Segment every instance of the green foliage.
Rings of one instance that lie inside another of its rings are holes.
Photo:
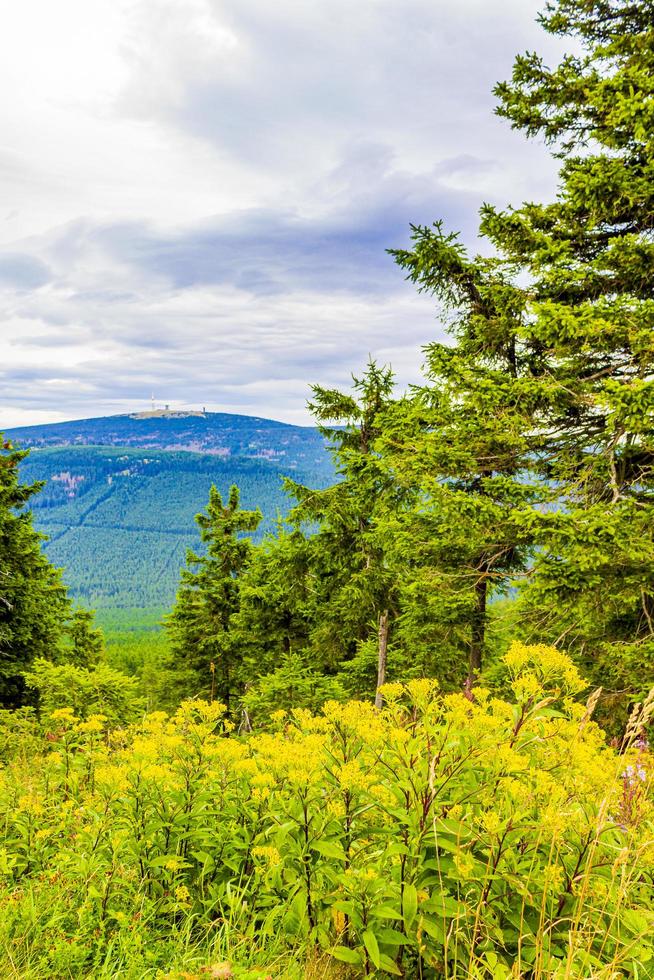
[[[212,447],[210,454],[188,451],[169,449],[73,445],[33,450],[20,466],[24,480],[46,481],[43,490],[31,503],[36,527],[49,536],[45,552],[54,563],[65,567],[67,583],[75,599],[97,608],[169,605],[173,599],[187,548],[193,543],[193,517],[206,500],[213,482],[225,493],[236,482],[249,506],[259,505],[265,517],[258,537],[273,527],[278,513],[289,506],[282,487],[283,475],[294,475],[320,486],[332,479],[332,465],[315,430],[282,426],[270,432],[259,450],[256,430],[248,430],[257,456],[231,455],[229,439],[222,456]],[[82,438],[85,429],[81,423],[73,438]],[[233,449],[247,450],[239,436]],[[47,439],[47,426],[41,438]]]
[[[563,506],[557,511],[534,516],[532,527],[539,548],[522,609],[535,634],[561,639],[594,678],[608,687],[612,713],[653,683],[654,540],[651,506],[654,487],[654,433],[652,407],[652,287],[654,276],[652,152],[654,136],[651,117],[654,20],[650,3],[563,1],[550,3],[541,23],[552,33],[576,36],[582,49],[550,70],[536,54],[517,58],[512,81],[498,86],[501,114],[530,135],[544,136],[563,157],[558,198],[552,205],[531,204],[503,212],[485,206],[481,226],[509,268],[520,271],[530,284],[524,291],[528,312],[515,333],[522,363],[528,365],[540,400],[536,420],[545,434],[538,468],[556,486]]]
[[[291,712],[296,709],[306,709],[316,712],[329,700],[344,700],[345,693],[338,678],[326,676],[307,663],[299,653],[288,652],[283,658],[278,668],[261,676],[254,686],[247,689],[242,699],[249,723],[257,728],[269,726],[275,713],[281,711]]]
[[[46,975],[110,975],[149,975],[148,970],[193,969],[200,976],[231,933],[230,954],[249,944],[266,966],[266,945],[281,966],[270,975],[286,976],[282,953],[301,959],[311,947],[346,965],[351,977],[375,974],[496,980],[513,976],[586,978],[648,975],[654,956],[651,892],[654,870],[652,760],[642,745],[624,742],[621,754],[607,747],[587,708],[571,700],[584,684],[572,663],[556,649],[515,645],[504,660],[513,694],[503,701],[480,689],[475,696],[441,695],[428,679],[385,686],[382,711],[365,702],[329,703],[321,716],[300,709],[278,719],[279,731],[236,738],[221,705],[187,701],[172,718],[156,712],[128,731],[106,732],[101,718],[79,721],[70,709],[55,711],[42,738],[38,763],[16,757],[6,765],[0,784],[1,941],[22,976],[25,965]],[[636,736],[646,718],[641,714],[631,728]]]
[[[64,661],[78,667],[88,667],[97,664],[104,656],[105,652],[104,637],[102,631],[94,626],[94,612],[78,608],[73,613],[65,628],[66,643],[62,650],[62,657]]]
[[[306,639],[306,649],[312,662],[322,662],[332,671],[355,656],[360,646],[378,633],[382,622],[386,638],[398,611],[395,570],[387,562],[379,525],[390,510],[403,507],[403,497],[409,494],[382,467],[374,449],[384,412],[393,401],[394,381],[390,368],[381,368],[371,361],[362,377],[354,379],[354,394],[349,395],[338,390],[314,386],[311,407],[324,435],[329,439],[339,481],[321,492],[287,480],[287,486],[297,502],[288,519],[293,528],[310,532],[305,553],[306,566],[316,598],[314,611]]]
[[[239,609],[240,578],[249,563],[252,547],[250,541],[241,535],[255,532],[262,518],[261,512],[242,510],[239,505],[240,494],[237,487],[232,487],[225,506],[216,487],[212,485],[206,510],[194,518],[200,529],[200,539],[206,550],[206,554],[187,553],[187,568],[182,571],[182,579],[175,606],[165,622],[170,639],[173,658],[191,680],[191,695],[222,698],[229,709],[233,694],[241,692],[243,681],[240,670],[242,655],[234,642],[232,619]]]
[[[484,205],[480,227],[493,258],[469,255],[441,223],[413,229],[412,249],[392,253],[418,288],[433,294],[448,313],[452,343],[427,347],[427,384],[392,416],[377,447],[399,478],[420,487],[426,500],[419,510],[396,520],[398,548],[415,542],[420,554],[430,550],[433,557],[422,591],[434,587],[433,617],[448,626],[455,644],[467,633],[473,674],[487,652],[488,601],[519,587],[520,616],[529,635],[563,643],[605,691],[611,715],[654,683],[654,543],[651,507],[654,471],[652,312],[654,196],[652,190],[652,45],[654,22],[650,4],[585,0],[552,0],[541,20],[548,32],[574,36],[578,53],[550,70],[536,53],[517,58],[511,82],[498,85],[499,113],[530,135],[544,137],[563,158],[557,201],[502,210]]]
[[[42,749],[43,732],[39,725],[36,711],[33,706],[12,709],[0,709],[0,765],[10,760],[21,759],[23,764],[27,765]]]
[[[83,719],[93,715],[101,715],[112,725],[124,725],[133,721],[143,713],[144,701],[138,694],[138,683],[136,679],[125,675],[103,663],[88,667],[79,666],[73,663],[57,664],[38,658],[25,675],[26,686],[36,695],[39,714],[44,718],[61,709],[70,709]]]
[[[19,465],[27,454],[15,451],[0,435],[0,706],[15,707],[24,702],[25,692],[22,673],[36,657],[54,657],[70,604],[58,570],[47,561],[41,550],[42,537],[34,530],[31,514],[23,508],[40,486],[36,484],[30,486],[19,483]]]
[[[137,678],[139,695],[143,698],[149,710],[174,710],[180,702],[180,696],[175,682],[177,671],[171,677],[170,648],[168,637],[163,628],[163,619],[166,611],[163,607],[101,609],[96,616],[103,630],[106,646],[106,663],[115,670]]]

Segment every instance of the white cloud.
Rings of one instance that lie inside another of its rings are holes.
[[[529,144],[493,115],[492,83],[509,74],[514,54],[526,48],[559,51],[534,24],[537,0],[315,0],[71,0],[55,6],[47,0],[24,0],[10,9],[0,41],[0,177],[6,195],[0,210],[0,427],[23,419],[93,415],[128,409],[155,389],[170,404],[192,403],[295,420],[304,419],[309,381],[344,385],[370,354],[393,361],[403,382],[417,378],[422,345],[439,332],[429,300],[414,295],[384,250],[407,242],[409,222],[444,221],[474,245],[477,206],[487,198],[501,203],[552,194],[554,167],[541,146]]]

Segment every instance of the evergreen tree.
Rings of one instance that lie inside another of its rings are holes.
[[[65,627],[66,642],[62,651],[62,658],[65,662],[81,668],[87,668],[97,665],[103,658],[105,651],[103,632],[94,626],[94,613],[81,608],[76,608]]]
[[[287,481],[288,488],[298,502],[288,517],[294,527],[318,528],[308,541],[308,562],[319,598],[318,611],[309,640],[310,650],[332,671],[360,656],[367,665],[368,692],[385,681],[389,642],[394,622],[399,612],[396,571],[389,563],[384,546],[384,521],[388,512],[400,507],[411,489],[399,486],[388,469],[383,467],[376,447],[385,413],[393,403],[394,381],[391,369],[379,367],[371,361],[362,377],[354,379],[354,395],[313,385],[310,407],[322,433],[329,441],[339,480],[331,487],[319,491]],[[375,649],[374,661],[369,655],[371,643]],[[370,676],[374,663],[376,676]]]
[[[415,488],[417,505],[392,522],[393,536],[402,549],[414,552],[412,589],[418,599],[407,611],[404,622],[418,632],[440,626],[443,659],[437,674],[462,679],[461,655],[465,652],[470,683],[478,676],[485,659],[490,602],[510,588],[516,576],[526,570],[531,540],[530,520],[535,503],[548,497],[548,488],[539,479],[530,479],[529,469],[542,440],[533,427],[538,395],[515,339],[525,315],[525,298],[501,260],[469,256],[454,234],[446,234],[438,222],[432,227],[413,226],[413,248],[391,252],[419,289],[432,294],[449,314],[452,342],[427,345],[426,382],[388,418],[380,447],[398,479]]]
[[[0,436],[0,707],[17,707],[26,700],[26,689],[23,673],[36,658],[55,659],[70,605],[60,574],[45,558],[41,550],[42,537],[33,529],[31,513],[24,507],[41,485],[23,485],[19,479],[19,464],[28,454],[16,450]]]
[[[530,311],[515,336],[541,390],[540,426],[549,438],[540,462],[543,475],[558,485],[562,507],[541,517],[536,531],[542,547],[526,598],[535,632],[566,644],[583,659],[585,671],[616,693],[634,694],[654,681],[654,347],[651,340],[654,321],[654,7],[643,0],[559,0],[549,3],[541,21],[547,32],[574,38],[581,51],[550,70],[535,53],[516,59],[512,81],[498,86],[499,113],[528,134],[546,138],[562,161],[558,199],[548,205],[528,204],[516,210],[483,209],[482,229],[510,266],[523,272]]]
[[[470,258],[440,226],[414,229],[413,249],[393,254],[420,288],[430,290],[453,315],[453,346],[429,345],[430,390],[423,390],[411,411],[421,439],[403,419],[392,439],[400,448],[397,470],[413,466],[416,480],[433,496],[434,531],[444,547],[435,551],[435,567],[455,584],[467,570],[478,596],[470,611],[471,668],[476,670],[484,615],[484,580],[507,583],[533,554],[522,605],[537,638],[557,639],[577,654],[597,681],[631,693],[654,681],[654,534],[651,508],[654,453],[654,349],[652,345],[654,249],[653,121],[654,12],[650,3],[621,0],[555,0],[540,20],[548,32],[575,37],[583,49],[550,70],[536,54],[517,58],[512,81],[498,86],[499,113],[530,135],[543,136],[563,159],[559,194],[555,202],[500,211],[485,204],[480,229],[492,246],[494,258]]]
[[[307,647],[313,624],[318,616],[317,599],[318,595],[315,571],[310,567],[311,551],[310,538],[297,529],[290,529],[279,520],[275,535],[270,535],[252,550],[251,558],[240,580],[239,609],[231,621],[234,638],[242,652],[248,683],[252,685],[259,677],[275,671],[285,657],[300,655]],[[313,662],[313,667],[321,670],[321,662]]]
[[[330,444],[338,479],[327,489],[314,489],[287,479],[286,488],[296,502],[284,526],[257,549],[241,583],[241,607],[233,622],[248,664],[249,689],[245,702],[259,710],[279,690],[293,665],[301,664],[302,684],[295,685],[293,698],[314,705],[318,690],[342,691],[341,686],[357,695],[368,696],[385,680],[388,657],[393,671],[405,674],[407,664],[395,639],[400,633],[399,568],[389,562],[387,518],[395,509],[404,507],[413,489],[398,485],[391,471],[384,467],[376,447],[385,414],[394,401],[392,372],[371,362],[361,378],[354,378],[354,393],[314,386],[310,406],[322,433]]]
[[[205,553],[197,554],[190,550],[187,554],[187,568],[182,570],[181,583],[174,608],[165,623],[170,638],[175,667],[181,674],[184,693],[222,701],[230,708],[235,695],[241,693],[243,685],[242,654],[232,632],[232,619],[239,608],[241,578],[251,558],[252,548],[250,540],[241,535],[254,532],[262,519],[261,511],[241,510],[239,503],[239,489],[231,487],[227,504],[223,503],[220,492],[212,485],[206,510],[196,516],[202,542],[206,547]]]

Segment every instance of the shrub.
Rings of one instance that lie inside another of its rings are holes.
[[[78,720],[71,711],[58,711],[39,767],[10,762],[3,775],[0,798],[5,894],[13,915],[4,924],[7,941],[43,949],[72,941],[77,958],[74,970],[90,969],[110,943],[117,951],[141,929],[167,937],[186,927],[198,941],[227,926],[242,942],[283,944],[288,949],[321,948],[355,976],[367,974],[462,978],[649,976],[654,962],[652,765],[641,732],[651,706],[643,708],[621,753],[607,746],[587,707],[572,700],[583,684],[571,662],[552,648],[513,646],[506,658],[514,699],[497,700],[486,690],[442,696],[429,679],[386,686],[383,710],[363,702],[331,703],[317,716],[303,710],[275,714],[276,731],[235,738],[220,705],[186,701],[172,718],[156,712],[125,733],[104,734],[102,719]],[[55,941],[46,929],[30,933],[19,913],[29,889],[56,881],[69,914],[58,922]]]
[[[26,685],[37,693],[39,714],[45,719],[54,711],[68,706],[82,719],[97,713],[103,714],[111,724],[127,724],[134,721],[143,712],[144,702],[138,695],[138,680],[128,676],[102,663],[92,668],[81,667],[70,663],[56,664],[44,659],[37,659],[25,675]]]

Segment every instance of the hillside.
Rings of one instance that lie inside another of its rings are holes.
[[[23,427],[6,432],[8,436],[23,447],[46,448],[69,446],[114,446],[192,451],[218,455],[283,460],[286,466],[294,468],[303,463],[324,465],[323,453],[324,442],[315,428],[291,425],[263,418],[223,413],[155,411]]]
[[[161,413],[152,417],[119,416],[16,429],[6,433],[16,445],[32,449],[21,468],[24,482],[47,481],[43,490],[32,502],[36,527],[50,538],[45,546],[49,559],[63,568],[73,596],[94,607],[168,606],[174,596],[186,550],[197,543],[194,515],[204,507],[212,482],[225,494],[233,482],[241,488],[243,506],[260,508],[266,517],[261,531],[271,527],[277,515],[289,506],[281,485],[284,474],[313,485],[326,485],[333,477],[332,465],[318,431],[257,418],[213,413],[183,416]]]

